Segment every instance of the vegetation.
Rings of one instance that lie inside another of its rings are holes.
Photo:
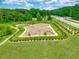
[[[51,14],[51,11],[47,10],[41,10],[32,8],[32,9],[29,10],[25,9],[0,9],[0,23],[5,22],[10,22],[23,21],[28,21],[33,19],[31,18],[36,18],[37,16],[38,20],[41,20],[42,18],[43,17]]]
[[[48,15],[47,20],[52,20],[53,16],[52,18],[51,15]]]
[[[50,24],[58,34],[58,36],[50,36],[34,37],[22,38],[18,38],[18,37],[24,30],[22,25],[17,28],[19,28],[19,32],[15,33],[17,34],[15,35],[4,44],[5,45],[0,46],[0,59],[53,59],[51,58],[56,59],[79,59],[79,52],[78,54],[79,48],[79,29],[62,22],[57,20],[57,19],[52,18],[50,15],[52,14],[60,16],[69,16],[75,19],[79,19],[79,5],[74,6],[66,7],[56,10],[52,10],[52,11],[47,10],[43,10],[35,9],[33,8],[29,10],[23,9],[16,9],[12,10],[8,9],[0,9],[0,23],[4,23],[2,24],[0,24],[0,40],[8,38],[4,36],[8,36],[15,32],[12,28],[8,27],[11,25],[15,27],[18,27],[14,25],[19,24],[29,24],[44,23]],[[37,20],[35,21],[31,19],[33,18],[37,18]],[[45,33],[44,31],[44,35],[47,35],[46,31]],[[28,32],[28,36],[31,36],[30,32],[29,34]],[[74,30],[74,35],[72,35],[72,33]],[[20,42],[22,41],[29,41],[27,42]],[[67,39],[65,40],[61,41],[63,40],[61,39]],[[46,40],[50,40],[51,41],[47,41]],[[13,42],[17,42],[15,43],[11,43]],[[45,40],[45,41],[44,42],[43,40]],[[53,41],[56,40],[58,41]],[[10,42],[11,40],[12,42]],[[42,42],[41,41],[42,39]]]
[[[77,20],[79,19],[79,5],[74,5],[76,6],[71,6],[58,9],[52,10],[42,10],[31,8],[30,10],[24,9],[0,9],[0,23],[5,22],[12,22],[21,21],[25,21],[32,20],[32,18],[38,18],[36,19],[41,21],[42,19],[42,17],[48,16],[48,20],[51,20],[51,16],[50,15],[54,14],[52,15],[64,16],[68,16],[73,18]]]
[[[39,23],[46,23],[51,25],[57,33],[59,35],[57,36],[48,36],[38,37],[40,36],[36,37],[29,37],[19,38],[19,36],[24,30],[22,27],[24,26],[19,26],[20,31],[11,39],[9,40],[13,42],[23,41],[36,40],[55,40],[53,39],[58,40],[62,40],[68,37],[68,35],[69,34],[68,31],[65,30],[64,28],[59,25],[58,26],[55,20],[57,19],[54,18],[50,21],[46,21],[46,22],[42,20],[43,21],[38,22],[40,21],[34,21],[36,22],[31,21],[30,20],[28,24],[32,24],[30,25],[34,24]],[[26,21],[25,25],[27,23]],[[28,35],[30,35],[29,32]],[[46,33],[43,34],[46,35]],[[66,32],[68,33],[67,35]],[[24,23],[23,22],[23,24],[24,24]]]
[[[40,21],[42,20],[42,15],[41,17],[40,13],[36,13],[38,14],[35,16],[37,16],[37,20]]]
[[[62,41],[38,41],[26,42],[22,42],[14,43],[6,42],[4,45],[0,46],[0,59],[53,59],[51,58],[56,59],[79,59],[79,51],[78,53],[79,49],[79,35],[75,35],[73,36],[69,36],[71,37],[66,40]]]
[[[46,31],[45,33],[44,31],[44,35],[47,35]]]
[[[12,29],[9,27],[3,26],[5,27],[1,26],[0,27],[0,37],[7,36],[5,35],[10,35],[12,33]]]
[[[0,42],[8,37],[12,34],[14,34],[12,33],[16,31],[14,30],[8,25],[0,24]]]
[[[60,8],[61,9],[52,10],[52,14],[55,15],[62,16],[66,16],[71,17],[76,20],[79,20],[79,5],[74,5],[76,6],[71,6]]]
[[[30,32],[29,34],[28,32],[28,36],[31,36]]]

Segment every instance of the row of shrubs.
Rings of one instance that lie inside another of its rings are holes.
[[[61,30],[63,32],[63,35],[62,36],[38,36],[38,37],[25,37],[25,38],[14,37],[14,38],[10,39],[11,42],[17,42],[17,41],[28,41],[31,40],[32,41],[32,40],[62,40],[62,39],[66,39],[67,38],[67,35],[64,33],[64,30],[62,30],[62,28],[59,27],[58,25],[54,24],[53,25],[54,25],[59,28],[60,31]],[[52,24],[52,23],[51,23]],[[21,28],[20,29],[21,29]]]
[[[56,23],[54,24],[57,28],[58,26],[58,29],[62,31],[62,36],[67,36],[67,34],[65,33],[63,28],[61,27]]]
[[[59,20],[58,24],[66,30],[69,32],[67,33],[73,34],[73,31],[75,31],[74,34],[78,34],[79,33],[79,29],[67,24],[65,24],[64,22],[60,22]],[[65,25],[63,26],[63,23]],[[67,25],[69,26],[65,26],[66,25]],[[69,30],[68,28],[69,27]]]
[[[32,40],[30,41],[35,40],[59,40],[66,39],[66,36],[61,36],[63,37],[59,36],[42,36],[38,37],[28,37],[22,38],[18,38],[15,40],[9,40],[12,42],[23,41],[27,41]]]
[[[71,34],[73,33],[69,30],[64,26],[62,26],[64,25],[58,22],[58,26],[59,25],[69,33]]]

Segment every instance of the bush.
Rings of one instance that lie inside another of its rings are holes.
[[[52,18],[50,14],[47,18],[47,20],[52,20]]]
[[[44,31],[44,35],[47,35],[46,31],[45,33]]]

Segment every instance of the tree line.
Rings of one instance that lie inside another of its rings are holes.
[[[41,21],[43,17],[48,16],[48,20],[52,19],[50,15],[64,16],[72,17],[74,19],[79,20],[79,5],[74,5],[76,6],[69,6],[58,9],[52,10],[43,10],[32,8],[28,10],[29,9],[0,9],[0,22],[11,22],[15,21],[13,22],[20,21],[25,21],[32,20],[32,18],[37,18],[38,21]]]
[[[32,20],[32,18],[37,18],[39,20],[43,19],[41,18],[48,15],[52,15],[51,14],[51,11],[49,10],[43,10],[31,8],[32,9],[27,10],[29,9],[0,9],[0,22],[9,22],[13,21],[11,22],[16,21],[14,22],[19,21],[25,21]],[[49,16],[49,17],[50,17],[51,16]]]
[[[61,16],[66,16],[71,17],[76,20],[79,20],[79,5],[74,5],[76,6],[69,6],[58,9],[52,10],[52,14],[54,15]]]

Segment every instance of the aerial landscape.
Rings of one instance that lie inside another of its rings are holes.
[[[79,59],[79,0],[0,0],[0,59]]]

